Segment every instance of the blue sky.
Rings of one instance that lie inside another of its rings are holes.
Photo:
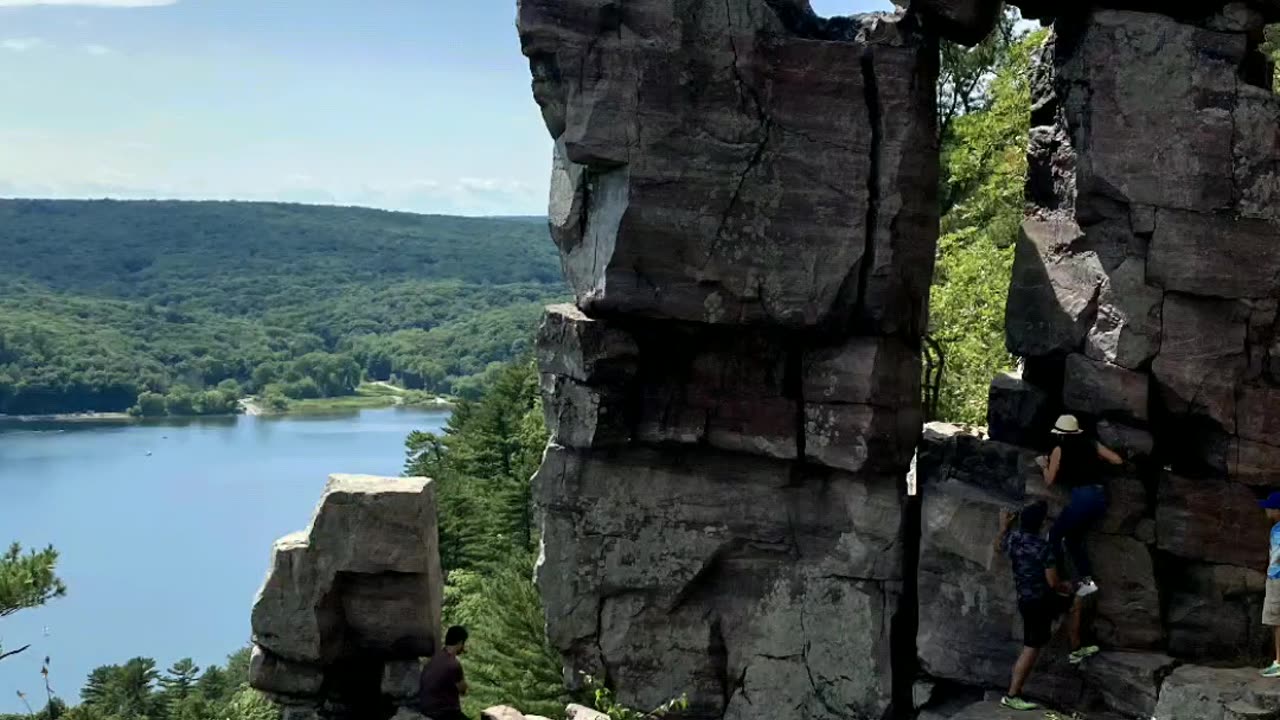
[[[541,214],[545,209],[550,144],[529,91],[529,78],[514,30],[514,0],[0,0],[0,196],[254,199],[363,205],[423,212],[467,214]],[[889,0],[812,0],[821,15],[889,9]]]

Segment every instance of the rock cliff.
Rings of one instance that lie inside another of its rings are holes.
[[[1280,482],[1280,375],[1277,371],[1277,300],[1280,296],[1280,215],[1271,193],[1280,181],[1280,99],[1271,90],[1270,68],[1257,72],[1255,43],[1270,5],[1250,9],[1238,3],[1196,21],[1159,14],[1102,9],[1059,20],[1037,70],[1027,198],[1031,204],[1016,256],[1007,323],[1009,349],[1026,358],[1025,377],[1051,404],[1103,423],[1103,438],[1138,460],[1119,482],[1137,489],[1151,533],[1133,536],[1134,550],[1152,561],[1144,582],[1159,588],[1163,608],[1164,647],[1182,657],[1235,661],[1266,654],[1257,619],[1260,570],[1266,566],[1265,524],[1253,501]]]
[[[1035,462],[1057,412],[1074,411],[1131,460],[1112,481],[1114,507],[1091,544],[1102,583],[1095,628],[1108,653],[1084,671],[1049,663],[1031,693],[1059,704],[1135,717],[1190,718],[1173,697],[1198,683],[1223,683],[1217,707],[1271,703],[1190,662],[1250,663],[1265,649],[1259,607],[1266,529],[1253,500],[1280,481],[1280,237],[1274,196],[1280,186],[1280,100],[1269,90],[1272,70],[1258,50],[1265,23],[1280,20],[1276,2],[1020,2],[1025,14],[1056,26],[1035,68],[1027,217],[1018,245],[1007,320],[1008,348],[1025,359],[1025,371],[992,384],[991,440],[940,425],[920,436],[919,352],[937,232],[934,94],[939,37],[972,43],[987,33],[1002,3],[976,0],[915,0],[899,14],[819,19],[803,0],[521,0],[518,24],[536,98],[555,144],[550,212],[552,229],[576,303],[549,308],[538,339],[551,444],[535,482],[544,546],[539,572],[551,637],[572,669],[601,674],[637,706],[688,691],[696,718],[880,718],[924,707],[936,717],[990,717],[991,708],[963,690],[1003,686],[1017,646],[1018,622],[1006,566],[990,554],[999,509],[1050,493]],[[917,442],[916,499],[903,483]]]
[[[534,484],[544,519],[539,584],[547,604],[549,633],[573,671],[591,671],[616,685],[633,706],[652,706],[687,691],[693,718],[883,717],[892,703],[892,665],[912,659],[896,655],[893,637],[904,630],[904,477],[919,433],[919,349],[937,234],[935,120],[936,45],[914,18],[882,16],[820,20],[800,1],[733,0],[612,2],[525,0],[519,6],[520,38],[534,75],[534,93],[555,143],[550,222],[577,305],[549,307],[538,341],[552,442]]]

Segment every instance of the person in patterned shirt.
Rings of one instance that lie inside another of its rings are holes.
[[[1023,687],[1043,648],[1051,640],[1054,620],[1070,608],[1071,613],[1070,632],[1073,651],[1070,659],[1075,663],[1097,652],[1097,647],[1081,648],[1081,625],[1083,598],[1073,596],[1070,585],[1060,580],[1052,548],[1040,533],[1048,512],[1047,504],[1041,500],[1025,506],[1017,515],[1007,511],[1001,511],[1001,527],[995,543],[998,550],[1008,556],[1011,562],[1019,612],[1022,618],[1024,635],[1022,651],[1014,666],[1008,692],[1001,700],[1002,706],[1021,711],[1036,710],[1039,706],[1020,697]]]

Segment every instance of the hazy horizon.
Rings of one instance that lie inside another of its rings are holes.
[[[515,0],[476,0],[466,3],[422,3],[417,0],[384,0],[375,11],[339,0],[318,0],[305,7],[239,0],[3,0],[0,9],[0,90],[6,98],[0,117],[0,197],[54,199],[147,199],[276,201],[477,217],[545,215],[551,145],[529,88],[529,72],[514,29]],[[826,15],[889,9],[890,0],[813,0],[814,11]]]

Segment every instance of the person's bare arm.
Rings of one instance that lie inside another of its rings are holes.
[[[1121,465],[1125,463],[1123,457],[1100,442],[1096,443],[1098,457],[1113,465]]]
[[[1001,552],[1002,548],[1003,540],[1011,527],[1015,516],[1012,512],[1002,509],[1000,512],[1000,527],[999,532],[992,543],[997,552]]]
[[[1055,447],[1049,458],[1048,466],[1045,473],[1046,486],[1053,487],[1060,469],[1062,454],[1061,447]]]
[[[459,663],[458,670],[458,678],[457,687],[460,696],[465,696],[468,691],[468,686],[463,669]]]

